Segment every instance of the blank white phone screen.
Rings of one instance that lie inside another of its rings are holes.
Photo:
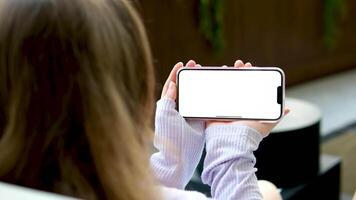
[[[184,117],[213,118],[231,118],[260,119],[273,120],[277,119],[281,116],[282,108],[281,102],[277,102],[278,95],[277,88],[282,85],[282,73],[276,70],[220,70],[184,69],[179,72],[178,79],[178,97],[179,113]]]

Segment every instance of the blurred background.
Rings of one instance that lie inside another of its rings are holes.
[[[265,1],[249,0],[137,0],[139,9],[147,29],[153,52],[157,78],[157,95],[173,65],[180,61],[186,62],[192,58],[202,65],[214,66],[232,65],[236,59],[250,62],[255,66],[274,66],[282,68],[286,75],[287,97],[299,100],[318,109],[321,114],[320,119],[317,124],[318,143],[315,144],[319,154],[335,156],[336,164],[340,169],[331,182],[340,189],[340,198],[350,200],[356,188],[356,112],[356,1],[350,0],[269,0]],[[318,164],[319,172],[314,176],[319,176],[325,164],[320,157]],[[293,184],[308,184],[311,178]],[[292,109],[292,115],[301,111]],[[281,156],[288,157],[288,151]],[[304,173],[290,170],[290,173]],[[303,141],[301,141],[300,147],[303,148]]]
[[[293,85],[334,73],[353,68],[356,64],[356,26],[355,22],[356,16],[356,2],[351,0],[292,0],[288,1],[278,0],[259,1],[255,0],[172,0],[168,1],[152,0],[139,0],[140,6],[148,32],[155,59],[159,82],[163,82],[172,65],[179,61],[186,61],[193,58],[204,65],[215,65],[232,64],[238,58],[246,61],[250,61],[257,66],[279,66],[286,72],[288,85]]]

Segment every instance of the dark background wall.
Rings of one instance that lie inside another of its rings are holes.
[[[189,59],[194,59],[203,65],[232,65],[237,58],[252,62],[256,66],[277,66],[282,68],[287,76],[287,85],[292,85],[351,68],[356,66],[356,1],[346,0],[342,15],[338,22],[338,32],[335,39],[335,47],[331,50],[326,47],[323,41],[323,12],[324,0],[269,0],[265,1],[255,0],[224,0],[223,15],[223,34],[225,47],[220,55],[216,54],[210,44],[204,38],[199,30],[198,22],[199,0],[139,0],[139,9],[143,17],[148,33],[153,51],[159,88],[165,79],[173,65],[179,61],[185,62]]]

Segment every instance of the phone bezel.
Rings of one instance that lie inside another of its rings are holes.
[[[283,117],[284,113],[285,91],[285,75],[283,70],[277,67],[250,67],[246,68],[246,67],[242,68],[230,67],[218,67],[208,66],[205,66],[201,67],[184,67],[178,70],[177,75],[176,73],[177,91],[177,110],[179,113],[179,76],[182,71],[187,70],[218,70],[216,71],[223,70],[227,70],[248,71],[276,71],[280,73],[281,75],[281,83],[282,89],[281,93],[282,98],[280,114],[276,119],[253,118],[248,118],[240,117],[242,118],[230,117],[202,117],[184,116],[182,117],[189,119],[208,119],[221,121],[240,120],[255,120],[267,122],[275,122],[279,120]]]

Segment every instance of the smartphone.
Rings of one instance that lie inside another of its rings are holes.
[[[283,116],[285,88],[285,77],[282,69],[274,67],[257,67],[245,68],[223,67],[194,67],[192,68],[187,67],[180,69],[177,73],[177,108],[180,114],[186,118],[192,118],[225,120],[238,119],[269,121],[277,121]]]

